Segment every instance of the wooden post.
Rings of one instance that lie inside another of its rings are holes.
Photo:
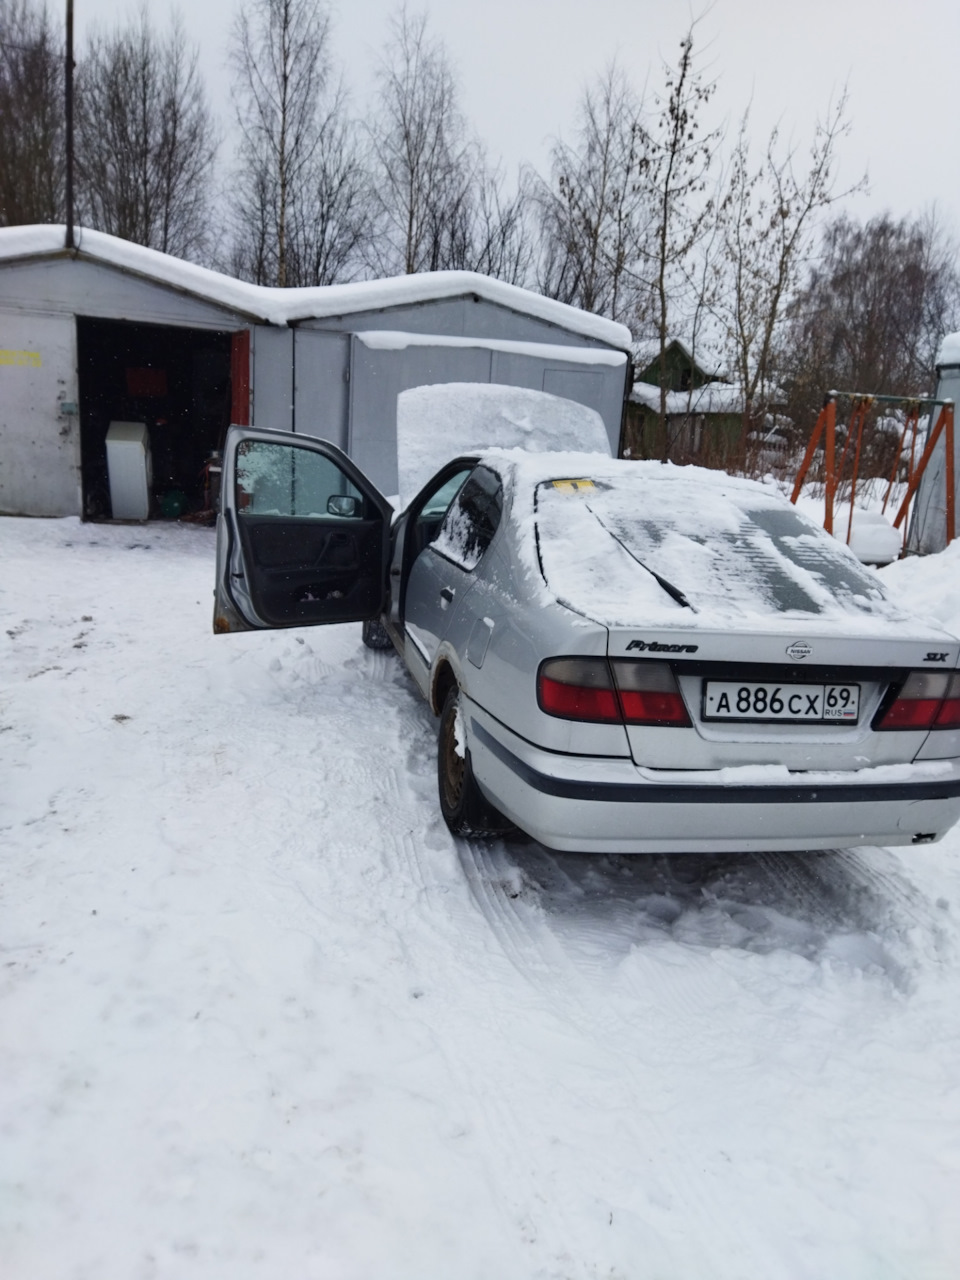
[[[826,472],[825,491],[825,512],[824,527],[828,533],[833,534],[834,499],[836,490],[835,457],[836,402],[831,398],[826,406],[825,439],[825,468]]]
[[[851,537],[858,472],[864,426],[871,402],[868,398],[859,403],[858,427],[851,484],[850,505],[846,542],[849,546]]]
[[[945,481],[946,485],[946,538],[948,546],[955,539],[955,477],[954,454],[954,409],[952,403],[944,406],[943,415],[945,419],[946,453]]]
[[[808,444],[801,466],[799,470],[790,501],[795,505],[798,499],[813,457],[823,432],[826,420],[826,404],[819,414]]]
[[[895,458],[882,507],[882,513],[885,513],[896,477],[908,432],[913,428],[913,444],[908,472],[908,484],[913,464],[913,447],[915,447],[916,429],[919,416],[919,405],[915,405],[908,412],[900,438]]]
[[[953,412],[952,405],[946,405],[942,408],[915,472],[909,482],[907,491],[893,524],[895,528],[899,528],[906,516],[911,500],[919,485],[927,465],[946,422],[948,411],[952,423]],[[951,430],[950,467],[952,472],[952,434]],[[949,500],[951,509],[953,505],[953,491],[951,487]]]

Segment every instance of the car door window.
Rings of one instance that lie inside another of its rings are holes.
[[[470,467],[464,467],[445,480],[439,488],[426,499],[421,508],[420,518],[427,519],[442,519],[470,471]]]
[[[279,516],[327,520],[364,519],[365,498],[334,462],[320,454],[305,449],[249,439],[238,446],[236,472],[236,507],[239,516]]]
[[[493,539],[499,525],[502,512],[502,487],[498,476],[487,467],[477,466],[463,485],[450,507],[433,544],[435,550],[469,572],[477,566]]]
[[[468,465],[447,478],[421,505],[414,522],[414,554],[418,553],[435,539],[452,502],[471,470]]]

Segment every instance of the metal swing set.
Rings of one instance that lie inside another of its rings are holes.
[[[790,499],[795,505],[822,437],[824,446],[824,529],[834,534],[834,509],[838,487],[843,479],[851,443],[854,447],[850,485],[850,508],[845,542],[850,543],[861,453],[867,417],[875,404],[887,404],[904,407],[905,417],[882,508],[885,515],[909,437],[907,489],[893,522],[895,530],[903,527],[905,544],[909,509],[941,434],[945,440],[946,536],[948,545],[955,537],[954,401],[929,398],[907,398],[856,392],[830,391],[815,423]],[[850,417],[839,465],[836,461],[836,433],[837,401],[842,398],[851,401]],[[940,411],[919,460],[916,456],[922,416],[932,415],[938,406]]]

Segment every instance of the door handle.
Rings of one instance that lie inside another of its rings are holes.
[[[440,596],[445,605],[453,602],[455,593],[454,590],[448,587],[443,587],[440,591]]]

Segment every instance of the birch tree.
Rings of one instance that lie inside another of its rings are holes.
[[[613,64],[583,95],[580,103],[575,143],[556,142],[551,153],[551,181],[537,180],[535,193],[540,229],[539,289],[548,296],[627,323],[635,323],[648,309],[647,289],[642,281],[642,259],[651,228],[651,203],[644,179],[649,157],[641,104],[622,70]]]
[[[704,79],[694,57],[694,25],[681,40],[677,65],[666,67],[665,92],[657,98],[659,109],[649,133],[642,174],[653,211],[651,246],[643,272],[652,293],[653,326],[659,351],[659,415],[664,437],[663,461],[670,459],[671,441],[667,425],[667,384],[666,351],[683,304],[677,305],[685,280],[690,278],[690,257],[708,230],[716,214],[714,202],[707,194],[714,157],[722,136],[722,130],[703,131],[702,116],[715,91],[715,83]]]
[[[794,147],[782,154],[778,128],[771,133],[762,163],[751,169],[748,114],[742,119],[732,157],[730,180],[723,223],[725,251],[729,272],[729,288],[723,316],[736,376],[745,393],[745,426],[765,412],[772,377],[777,335],[812,248],[820,216],[830,205],[861,187],[863,181],[840,193],[836,192],[835,175],[838,142],[850,131],[846,118],[847,97],[844,92],[816,126],[805,164],[800,165]]]
[[[426,14],[412,15],[404,6],[393,17],[391,34],[380,68],[376,110],[368,127],[374,163],[373,189],[377,230],[372,246],[371,267],[382,274],[458,269],[481,271],[519,283],[525,276],[530,255],[525,234],[525,191],[521,185],[512,197],[506,193],[502,174],[488,165],[483,148],[470,132],[460,107],[457,82],[442,44],[430,37]]]
[[[330,13],[314,0],[255,0],[241,8],[235,23],[230,50],[235,105],[241,137],[234,188],[233,267],[257,283],[281,286],[329,283],[355,274],[368,225],[366,171],[357,154],[355,129],[348,117],[346,91],[332,74]]]
[[[780,367],[790,390],[790,412],[798,423],[809,424],[829,388],[904,396],[929,395],[937,349],[943,334],[960,326],[960,275],[957,245],[946,233],[932,210],[921,216],[896,219],[884,212],[862,223],[842,213],[832,219],[823,230],[816,254],[806,267],[806,276],[790,305],[785,331],[781,338]]]
[[[463,257],[463,240],[473,163],[454,77],[442,46],[429,37],[426,14],[413,16],[403,7],[392,19],[392,36],[379,70],[378,109],[369,129],[377,168],[377,192],[380,228],[377,262],[381,269],[413,273],[445,266],[457,253],[457,236],[462,237],[458,256]]]

